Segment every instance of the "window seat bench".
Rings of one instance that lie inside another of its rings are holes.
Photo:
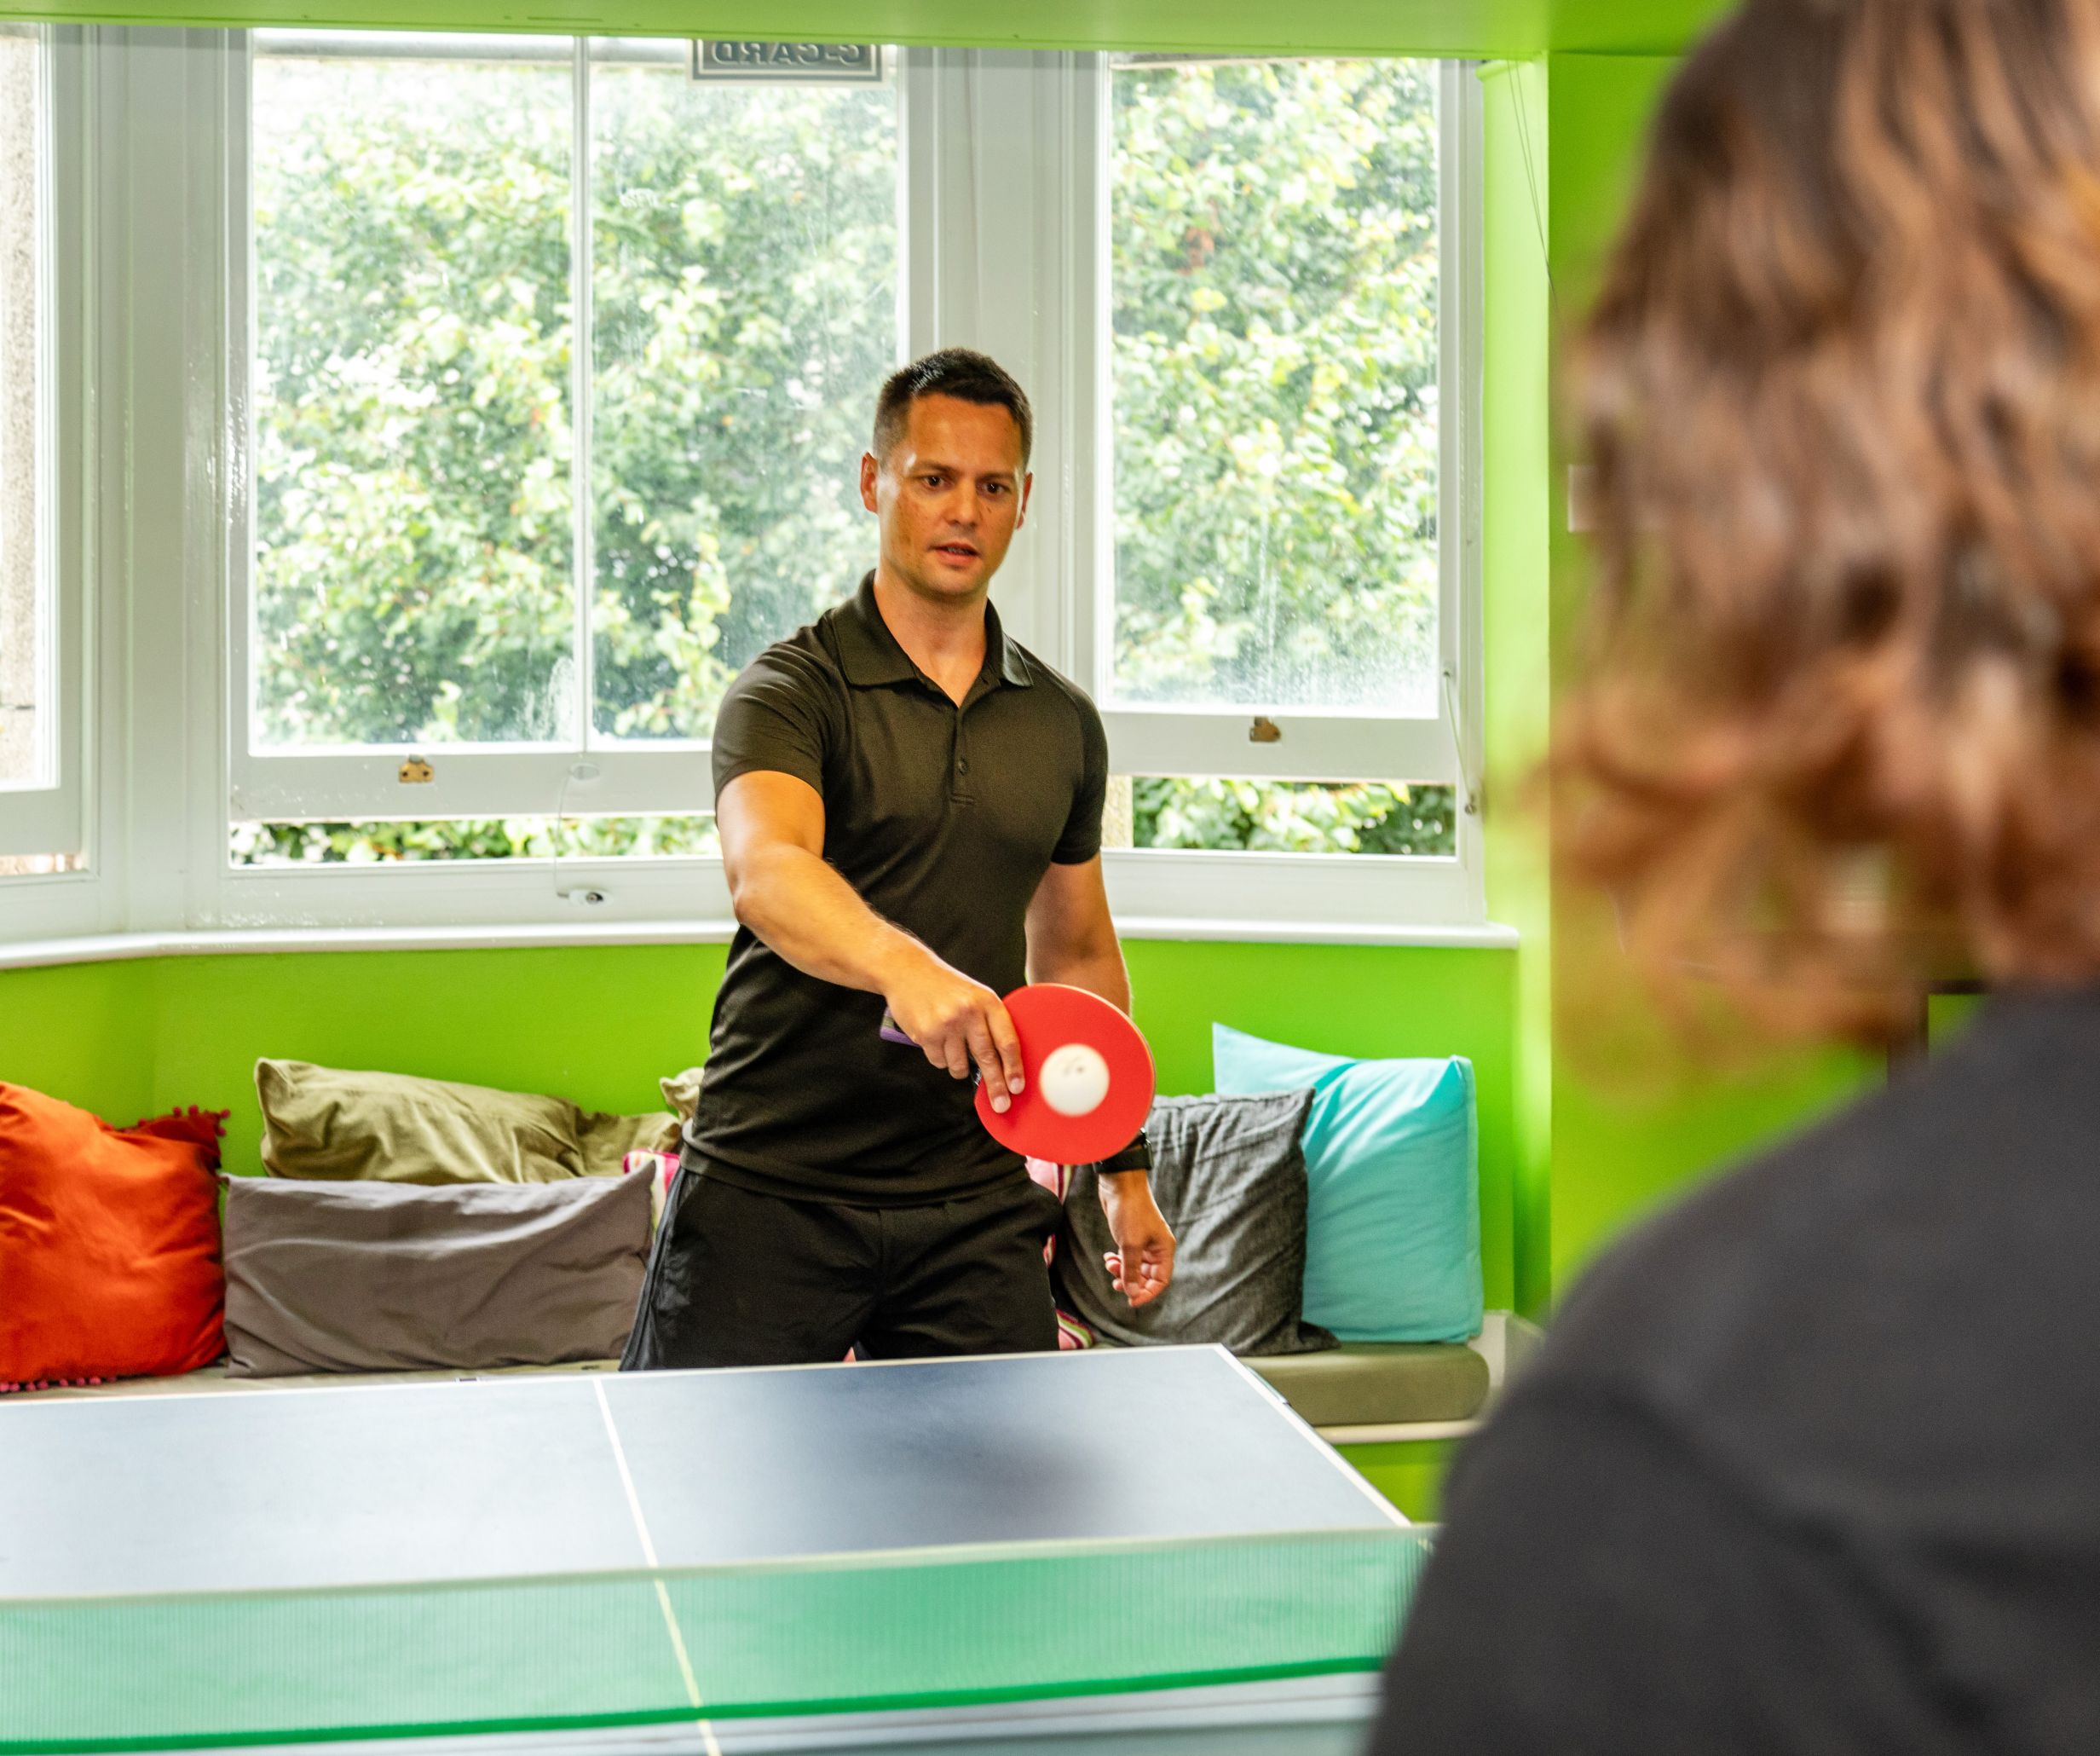
[[[1246,1361],[1307,1422],[1336,1444],[1455,1437],[1468,1430],[1501,1383],[1507,1366],[1520,1361],[1539,1332],[1522,1319],[1491,1312],[1482,1336],[1468,1344],[1355,1343],[1317,1354],[1249,1359]],[[0,1396],[0,1418],[13,1402],[67,1398],[211,1393],[379,1383],[444,1382],[551,1372],[611,1371],[617,1362],[605,1360],[562,1366],[251,1378],[233,1378],[223,1362],[177,1377],[115,1381],[98,1385],[62,1386]]]

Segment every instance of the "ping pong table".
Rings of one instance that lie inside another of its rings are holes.
[[[1201,1347],[828,1366],[172,1395],[0,1407],[0,1752],[302,1746],[449,1756],[837,1751],[929,1752],[1353,1751],[1361,1742],[1376,1681],[1426,1557],[1428,1533],[1406,1523],[1253,1374],[1222,1350]]]

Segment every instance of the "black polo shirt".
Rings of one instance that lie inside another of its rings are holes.
[[[960,708],[905,654],[880,615],[870,572],[853,598],[760,654],[732,683],[718,715],[712,752],[716,793],[750,771],[782,771],[807,782],[824,800],[826,858],[877,913],[913,933],[945,962],[1003,995],[1025,980],[1025,911],[1050,864],[1083,863],[1098,854],[1108,762],[1100,715],[1082,691],[1006,637],[987,604],[985,661]],[[916,1204],[978,1190],[1016,1172],[1020,1160],[989,1138],[975,1115],[972,1085],[930,1065],[920,1050],[880,1037],[883,998],[822,981],[797,970],[750,931],[739,928],[717,1000],[701,1095],[686,1138],[724,1180],[770,1193],[886,1204]]]

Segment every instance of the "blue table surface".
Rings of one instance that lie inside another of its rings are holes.
[[[1187,1347],[853,1366],[620,1375],[604,1373],[49,1401],[0,1410],[0,1599],[506,1579],[978,1544],[1168,1539],[1390,1528],[1403,1521],[1247,1369],[1219,1349]]]

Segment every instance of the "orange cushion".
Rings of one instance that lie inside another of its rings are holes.
[[[178,1373],[207,1365],[222,1354],[224,1286],[218,1216],[218,1119],[193,1112],[118,1130],[82,1109],[24,1088],[0,1083],[0,1383]]]

